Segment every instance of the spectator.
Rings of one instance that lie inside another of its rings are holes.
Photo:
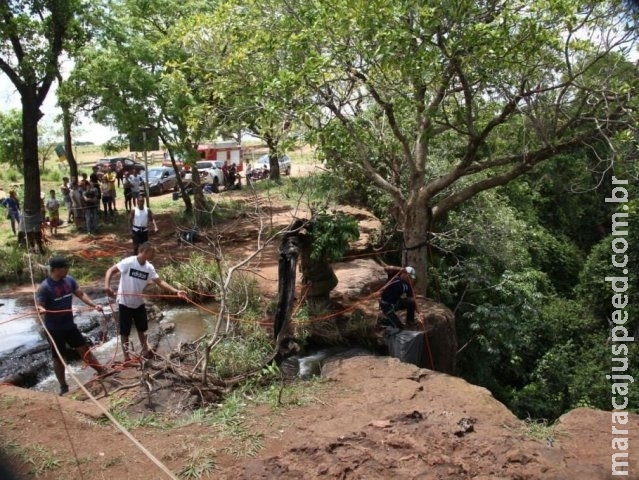
[[[63,182],[61,188],[62,199],[64,203],[67,210],[67,223],[74,223],[74,216],[72,204],[70,182],[68,177],[64,177]]]
[[[141,183],[141,179],[137,170],[134,170],[133,174],[131,176],[130,174],[131,190],[131,194],[134,201],[135,202],[138,198],[140,194]]]
[[[117,211],[116,200],[117,194],[116,183],[116,179],[119,187],[119,181],[116,172],[114,172],[111,165],[109,165],[108,170],[104,176],[106,179],[111,195],[110,203],[108,204],[109,210],[113,216]],[[121,161],[117,163],[121,165]]]
[[[83,192],[83,199],[85,206],[84,215],[85,213],[86,228],[88,235],[94,235],[97,231],[97,224],[99,205],[99,193],[96,185],[88,181]]]
[[[157,232],[158,228],[152,214],[151,210],[146,207],[144,195],[137,198],[137,206],[130,212],[129,223],[131,231],[134,255],[137,255],[139,245],[148,241],[148,228],[151,223],[154,227],[154,231]]]
[[[132,185],[129,172],[125,172],[124,177],[122,183],[125,202],[125,209],[128,214],[133,208],[132,193]]]
[[[14,235],[16,235],[16,228],[20,221],[20,204],[15,190],[9,190],[9,197],[3,199],[1,205],[7,209],[7,217],[10,221],[12,230]]]
[[[83,186],[79,186],[77,181],[73,180],[71,184],[70,189],[70,194],[72,203],[73,215],[76,229],[81,230],[86,227],[85,220],[85,206],[83,198],[83,193],[84,189]]]
[[[108,174],[102,175],[101,185],[103,212],[105,220],[107,217],[107,213],[110,213],[112,217],[114,215],[112,203],[112,189],[113,184],[106,179]]]
[[[57,228],[60,223],[60,219],[59,212],[60,204],[56,197],[56,193],[53,189],[49,191],[50,196],[45,205],[48,215],[48,219],[49,231],[51,235],[57,235]]]

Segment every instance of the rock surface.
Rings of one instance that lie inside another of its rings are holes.
[[[186,426],[163,430],[141,426],[130,432],[171,472],[180,472],[206,460],[217,466],[206,478],[229,479],[482,479],[559,479],[600,480],[611,477],[611,413],[580,408],[564,415],[558,425],[543,438],[532,438],[526,426],[483,388],[471,385],[458,378],[409,365],[387,357],[358,356],[329,362],[323,365],[323,374],[327,379],[309,402],[302,402],[291,393],[281,394],[280,403],[288,407],[264,406],[248,409],[237,424],[244,433],[240,437],[230,428],[225,435],[210,424],[196,422]],[[56,396],[2,386],[0,392],[3,408],[0,436],[6,444],[38,445],[58,460],[59,467],[39,473],[41,479],[88,478],[89,472],[99,472],[98,478],[159,479],[168,477],[128,439],[111,426],[89,421],[96,413],[81,402],[59,401]],[[639,415],[629,415],[630,475],[621,478],[639,479],[639,451],[634,447],[639,441]],[[263,448],[247,448],[247,439],[258,439]]]

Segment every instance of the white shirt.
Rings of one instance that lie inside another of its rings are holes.
[[[141,191],[140,190],[141,180],[139,176],[136,174],[134,175],[129,177],[131,185],[131,190],[133,193]]]
[[[143,266],[139,263],[136,256],[131,256],[122,260],[116,265],[121,274],[117,294],[117,303],[124,305],[130,308],[137,308],[144,304],[144,298],[141,294],[148,283],[154,281],[159,277],[153,265],[147,260]]]

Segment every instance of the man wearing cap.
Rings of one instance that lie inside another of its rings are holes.
[[[151,263],[155,253],[155,248],[148,242],[144,242],[139,246],[137,255],[127,257],[107,270],[105,277],[105,292],[111,297],[116,296],[110,286],[111,278],[115,273],[120,273],[120,279],[117,294],[117,300],[119,312],[119,331],[121,338],[124,359],[125,363],[131,360],[131,349],[129,338],[132,326],[134,323],[142,347],[140,355],[146,357],[152,355],[148,345],[146,332],[148,328],[148,321],[143,291],[148,283],[153,282],[159,286],[177,295],[181,298],[187,298],[186,291],[179,290],[160,279],[154,267]]]
[[[97,311],[102,312],[102,306],[95,303],[78,285],[75,279],[68,274],[69,266],[66,259],[61,256],[55,256],[50,259],[49,266],[49,275],[40,285],[36,294],[37,308],[39,313],[44,315],[44,325],[48,333],[47,338],[51,346],[54,372],[60,384],[60,395],[64,395],[69,390],[65,375],[65,366],[58,354],[63,355],[67,344],[78,352],[83,360],[100,374],[106,373],[107,369],[98,361],[88,347],[84,338],[74,322],[72,309],[73,295],[77,296],[83,302]]]
[[[406,310],[406,325],[414,324],[416,305],[411,280],[416,279],[416,273],[414,268],[409,266],[405,267],[386,266],[384,269],[388,276],[388,281],[382,292],[379,304],[380,309],[390,323],[392,327],[400,329],[403,328],[401,321],[396,312],[402,310]]]

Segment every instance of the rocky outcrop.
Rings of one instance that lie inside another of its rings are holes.
[[[573,480],[601,480],[610,477],[610,413],[580,408],[564,416],[557,427],[549,429],[541,436],[514,415],[485,389],[469,384],[461,379],[405,364],[391,358],[360,356],[327,364],[322,371],[333,383],[330,404],[297,412],[297,419],[289,417],[278,438],[277,449],[221,472],[219,478],[230,479],[278,478],[282,479],[327,478],[458,480]],[[638,458],[633,458],[629,478],[637,479]],[[639,441],[639,429],[631,430],[630,446]],[[631,414],[629,424],[638,425],[639,416]]]
[[[341,316],[336,318],[346,317],[346,320],[335,320],[342,322],[341,331],[346,338],[357,338],[357,335],[349,335],[343,331],[351,324],[361,329],[360,336],[367,333],[379,337],[379,329],[375,329],[379,314],[378,301],[380,292],[387,280],[387,276],[382,266],[370,259],[357,259],[352,261],[339,263],[332,265],[339,282],[331,294],[331,300],[342,307]],[[424,324],[408,325],[407,328],[414,330],[424,330],[427,362],[425,366],[446,373],[455,373],[457,345],[454,314],[445,305],[426,298],[418,297],[418,311],[424,316]],[[352,321],[353,318],[366,320]]]

